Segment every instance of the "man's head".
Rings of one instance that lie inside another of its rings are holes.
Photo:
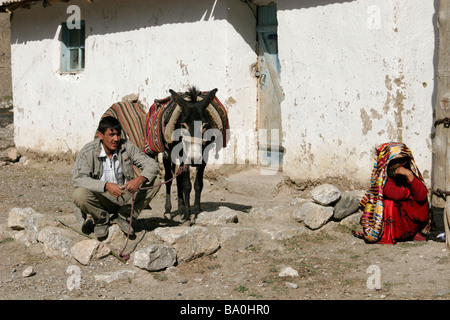
[[[120,144],[122,128],[120,122],[116,118],[109,116],[106,117],[102,118],[99,124],[98,129],[98,136],[102,142],[105,150],[107,154],[111,154],[115,152]]]
[[[122,130],[122,127],[119,121],[114,117],[110,116],[105,116],[107,117],[102,118],[100,122],[99,123],[98,129],[97,129],[99,133],[105,134],[106,129],[117,130],[120,134]]]

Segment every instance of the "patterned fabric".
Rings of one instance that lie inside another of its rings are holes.
[[[102,116],[102,118],[106,116],[112,116],[119,120],[123,128],[122,137],[129,140],[138,147],[141,151],[145,152],[146,138],[145,132],[146,118],[146,112],[144,106],[139,102],[117,102],[112,105]]]
[[[410,169],[419,180],[424,183],[424,180],[416,164],[411,151],[405,144],[397,142],[391,142],[389,143],[385,143],[376,148],[375,162],[371,176],[370,187],[361,200],[360,204],[364,209],[363,215],[361,219],[361,224],[363,228],[363,237],[369,242],[375,242],[379,241],[383,232],[383,216],[384,212],[383,199],[384,201],[383,190],[388,177],[387,170],[390,161],[396,159],[404,157],[410,157]]]
[[[146,116],[146,131],[147,143],[145,147],[145,152],[148,154],[155,155],[164,151],[167,150],[167,144],[164,139],[165,127],[175,109],[176,104],[170,96],[163,99],[156,99],[150,108]]]
[[[148,111],[146,118],[146,142],[145,151],[147,154],[154,155],[168,150],[168,144],[172,141],[166,141],[164,134],[166,126],[173,114],[177,106],[177,104],[173,101],[171,96],[161,99],[156,99]],[[223,147],[225,147],[229,139],[228,133],[229,123],[226,109],[216,96],[210,105],[212,105],[219,115],[222,122]],[[206,97],[209,92],[201,92],[199,97]],[[184,98],[189,96],[185,93],[179,93]]]

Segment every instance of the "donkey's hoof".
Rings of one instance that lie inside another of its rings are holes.
[[[168,220],[172,220],[172,218],[173,218],[171,213],[169,212],[165,212],[164,214],[164,218]]]

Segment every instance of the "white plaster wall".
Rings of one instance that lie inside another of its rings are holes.
[[[218,97],[228,108],[233,137],[218,164],[257,163],[256,141],[257,87],[250,67],[256,60],[255,18],[249,8],[239,0],[195,0],[191,1],[159,0],[114,1],[98,0],[91,4],[82,0],[69,2],[80,6],[82,18],[86,21],[86,69],[79,74],[62,76],[59,72],[60,50],[60,25],[70,14],[66,13],[67,4],[60,3],[44,9],[38,4],[30,10],[17,10],[12,21],[12,69],[15,111],[15,143],[18,148],[47,153],[76,152],[91,139],[101,115],[110,105],[131,93],[139,93],[141,101],[149,107],[154,99],[166,97],[169,89],[183,90],[192,84],[203,90],[218,88]],[[277,5],[279,56],[282,67],[281,82],[285,97],[282,106],[283,145],[286,149],[283,165],[283,174],[296,181],[304,181],[330,178],[344,178],[367,184],[373,163],[374,148],[381,143],[394,140],[405,142],[412,150],[425,177],[429,179],[431,167],[431,143],[436,43],[434,0],[301,0],[278,0]]]
[[[428,180],[430,176],[432,152],[430,135],[432,131],[435,60],[435,5],[433,0],[396,0],[320,1],[278,0],[278,12],[279,56],[282,67],[281,82],[286,97],[281,106],[282,112],[283,145],[286,149],[283,165],[284,173],[295,181],[306,181],[332,177],[343,178],[367,184],[371,173],[375,147],[382,143],[392,141],[402,141],[410,147],[423,174]]]
[[[179,1],[171,0],[167,1],[159,0],[114,1],[98,0],[91,4],[84,0],[56,4],[45,9],[38,5],[29,10],[17,10],[12,21],[12,70],[15,112],[15,142],[18,149],[53,154],[69,151],[75,153],[92,138],[101,115],[114,103],[131,93],[139,93],[141,101],[149,108],[154,99],[160,99],[169,95],[168,90],[185,91],[191,84],[204,91],[219,88],[217,96],[228,109],[231,126],[238,128],[245,128],[255,131],[256,122],[256,83],[249,66],[256,61],[255,44],[255,22],[251,12],[242,2],[210,0]],[[65,13],[69,4],[79,6],[86,25],[86,49],[85,70],[77,74],[60,74],[60,26],[72,13]],[[231,149],[230,161],[236,161],[240,151]],[[239,144],[231,142],[234,148],[239,148]]]

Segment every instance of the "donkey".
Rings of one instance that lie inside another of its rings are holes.
[[[165,216],[170,215],[172,207],[170,196],[171,183],[177,161],[182,169],[176,177],[177,184],[178,208],[182,214],[183,224],[190,224],[190,216],[192,212],[195,218],[201,210],[200,201],[203,188],[203,180],[205,168],[207,164],[207,146],[213,142],[217,138],[211,138],[209,142],[204,136],[206,131],[213,128],[217,119],[211,118],[207,111],[209,105],[215,97],[217,89],[212,90],[201,100],[199,96],[200,94],[195,87],[190,87],[187,96],[186,100],[179,94],[169,89],[172,99],[177,103],[181,110],[175,124],[171,124],[175,127],[172,134],[172,141],[168,146],[168,151],[163,154],[163,163],[165,171],[165,181],[169,181],[166,186]],[[193,210],[191,213],[190,200],[190,194],[192,190],[192,185],[190,177],[190,167],[196,167],[196,175],[194,185],[195,197]]]

